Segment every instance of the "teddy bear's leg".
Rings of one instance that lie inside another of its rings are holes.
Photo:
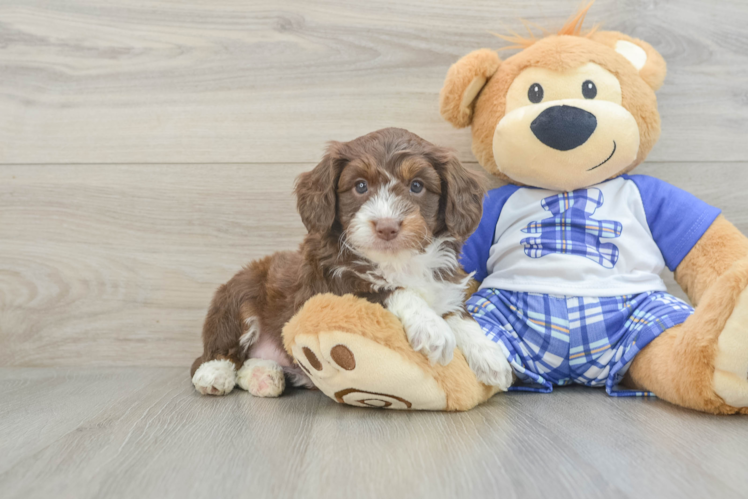
[[[665,331],[638,354],[629,369],[628,378],[636,387],[654,392],[660,398],[679,405],[712,413],[748,413],[748,289],[748,265],[744,262],[739,262],[720,277],[705,293],[695,311],[684,323]]]

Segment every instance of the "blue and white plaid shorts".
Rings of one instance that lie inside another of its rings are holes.
[[[610,396],[653,396],[648,392],[620,389],[618,385],[637,353],[664,331],[685,321],[694,309],[679,299],[664,292],[649,292],[631,296],[609,297],[583,297],[561,296],[490,289],[481,289],[467,301],[467,308],[491,340],[500,343],[520,382],[509,390],[541,392],[551,392],[553,385],[581,384],[595,387],[604,385]]]

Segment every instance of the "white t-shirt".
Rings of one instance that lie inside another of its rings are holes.
[[[482,282],[481,288],[497,288],[503,290],[573,296],[610,296],[631,295],[648,291],[665,291],[666,287],[659,275],[666,264],[673,271],[721,211],[685,192],[653,177],[624,175],[597,185],[571,192],[562,192],[509,185],[489,192],[484,202],[484,211],[480,226],[464,245],[461,261],[467,272],[475,272],[475,278]]]

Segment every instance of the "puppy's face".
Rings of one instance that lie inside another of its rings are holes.
[[[464,168],[451,152],[435,146],[415,135],[402,129],[384,129],[345,143],[332,143],[323,161],[312,171],[301,175],[297,181],[296,190],[299,212],[309,232],[328,233],[356,252],[375,262],[383,262],[421,251],[437,236],[450,236],[461,242],[471,234],[480,220],[484,188],[478,176]]]
[[[350,161],[343,169],[339,179],[337,191],[338,197],[337,216],[344,232],[346,242],[358,252],[374,261],[386,260],[395,255],[421,250],[429,243],[439,228],[439,209],[442,192],[441,179],[435,168],[424,156],[417,154],[401,153],[392,158],[378,158],[367,156]]]

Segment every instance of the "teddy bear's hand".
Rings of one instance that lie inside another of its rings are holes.
[[[513,371],[500,345],[487,338],[476,321],[471,318],[463,317],[456,315],[448,318],[447,322],[452,329],[457,341],[457,345],[464,355],[470,367],[480,382],[498,388],[502,391],[507,391],[513,381]]]
[[[456,346],[456,341],[453,331],[444,319],[435,313],[421,297],[414,292],[403,289],[393,293],[387,301],[387,309],[397,316],[402,324],[409,342],[413,349],[425,355],[432,364],[438,363],[445,366],[453,359],[453,352]]]

